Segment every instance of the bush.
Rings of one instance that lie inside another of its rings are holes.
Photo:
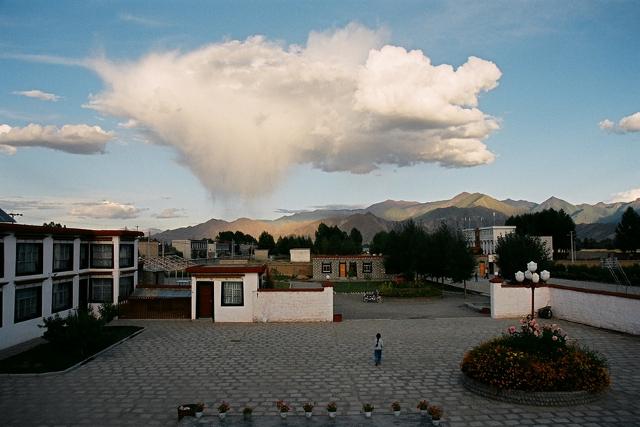
[[[99,345],[104,335],[104,328],[106,321],[102,318],[97,318],[92,310],[80,310],[71,314],[65,318],[62,318],[58,315],[44,319],[44,325],[38,325],[46,330],[43,335],[43,338],[59,349],[84,355]]]
[[[522,323],[520,332],[511,326],[507,334],[480,345],[465,354],[460,368],[470,378],[496,388],[529,391],[578,391],[582,390],[594,393],[601,391],[610,385],[610,379],[606,359],[597,353],[577,345],[567,343],[565,334],[555,325],[545,325],[541,327],[535,320],[525,319]]]
[[[423,282],[409,282],[397,284],[389,282],[385,282],[379,291],[380,295],[384,297],[403,297],[407,298],[412,297],[426,297],[441,296],[442,292],[439,288],[434,287],[432,284]]]
[[[550,267],[554,277],[572,280],[593,281],[607,283],[615,283],[611,274],[607,269],[596,266],[574,265],[567,265],[556,263]],[[622,267],[625,273],[633,285],[640,285],[640,264],[633,264],[635,265]]]
[[[99,306],[98,310],[101,318],[104,319],[104,323],[110,323],[114,318],[118,316],[119,312],[118,306],[111,303],[104,303]]]

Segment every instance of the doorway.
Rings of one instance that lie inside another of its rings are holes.
[[[347,277],[347,266],[346,262],[340,262],[339,265],[339,277]]]
[[[213,318],[213,282],[196,282],[196,318]]]

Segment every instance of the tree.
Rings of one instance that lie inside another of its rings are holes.
[[[575,232],[575,224],[572,219],[565,211],[561,209],[557,211],[551,208],[540,212],[524,214],[510,217],[506,220],[505,225],[516,226],[516,233],[523,235],[538,236],[553,236],[554,258],[565,257],[571,246],[571,232]]]
[[[538,265],[538,270],[542,270],[548,267],[548,255],[547,250],[538,237],[515,233],[511,233],[503,237],[499,237],[495,250],[498,265],[500,269],[501,276],[506,280],[514,280],[515,273],[518,271],[523,271],[529,261],[535,261]]]
[[[376,233],[373,238],[370,247],[370,253],[375,254],[387,254],[387,247],[389,239],[389,232],[383,231],[379,231],[381,232]]]
[[[622,217],[615,230],[615,246],[625,252],[635,252],[640,246],[640,216],[632,207],[628,207],[623,214]]]
[[[428,235],[424,229],[413,220],[410,220],[403,223],[399,228],[388,233],[386,237],[385,262],[385,268],[388,273],[397,274],[403,274],[412,280],[418,274],[424,274],[426,271],[427,259]]]
[[[273,236],[266,231],[263,231],[260,235],[258,239],[258,249],[266,249],[270,251],[271,252],[273,252],[276,246],[275,240],[274,240]]]
[[[45,227],[58,228],[66,228],[66,225],[63,225],[59,223],[55,223],[54,221],[50,221],[49,223],[43,223],[44,228]]]
[[[352,237],[345,232],[341,230],[336,226],[332,226],[330,227],[323,223],[320,223],[316,232],[315,237],[314,248],[316,253],[323,254],[359,254],[362,250],[361,246],[362,240],[362,234],[355,228],[351,230],[351,235],[360,241],[360,244],[357,244]]]
[[[363,238],[361,232],[355,227],[351,229],[349,236],[350,240],[353,242],[354,248],[354,253],[362,253],[362,244]]]

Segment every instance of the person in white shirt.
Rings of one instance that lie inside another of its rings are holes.
[[[377,332],[376,337],[376,339],[374,347],[374,355],[375,365],[378,366],[381,364],[382,355],[383,341],[381,338],[381,334]]]

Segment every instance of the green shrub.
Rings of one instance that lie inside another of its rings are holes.
[[[521,330],[517,331],[514,326],[509,329],[507,334],[480,345],[465,354],[461,366],[462,371],[470,378],[496,388],[529,391],[579,391],[598,392],[609,386],[610,380],[606,359],[593,351],[580,347],[576,344],[568,344],[564,333],[555,325],[541,325],[527,319],[522,323]]]
[[[43,338],[59,349],[83,355],[88,354],[89,351],[99,345],[104,336],[104,328],[106,321],[102,318],[97,318],[92,310],[80,310],[71,314],[65,318],[62,318],[58,315],[44,319],[44,325],[38,325],[46,330],[43,335]]]
[[[99,306],[98,310],[101,318],[104,319],[104,323],[110,323],[114,318],[118,316],[119,311],[118,306],[111,303],[104,303]]]

